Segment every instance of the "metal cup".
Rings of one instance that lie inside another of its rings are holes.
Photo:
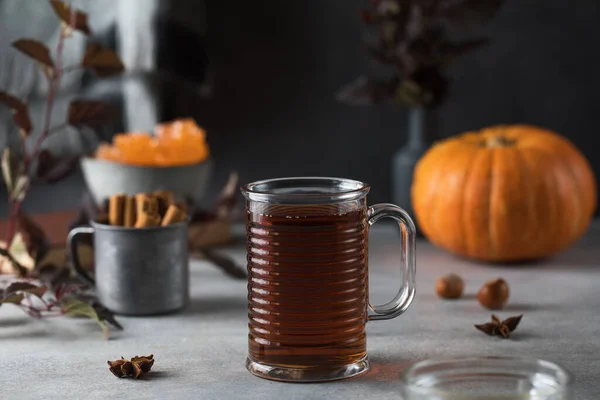
[[[188,222],[183,222],[162,227],[132,228],[107,225],[91,222],[91,227],[79,227],[70,231],[67,241],[74,272],[85,282],[94,286],[99,300],[106,307],[117,314],[130,315],[148,315],[166,313],[182,309],[189,301],[189,264],[187,240]],[[95,278],[92,278],[79,262],[77,252],[77,242],[83,235],[93,235],[94,251]]]

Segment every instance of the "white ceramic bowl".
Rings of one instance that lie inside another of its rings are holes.
[[[123,193],[130,195],[152,192],[159,190],[170,190],[179,202],[188,198],[197,203],[202,199],[208,187],[212,173],[212,163],[210,159],[198,164],[168,167],[140,166],[128,165],[110,161],[85,157],[81,159],[80,164],[87,187],[96,204],[101,205],[104,200],[114,194]]]

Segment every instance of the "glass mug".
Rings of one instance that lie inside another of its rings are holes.
[[[246,185],[241,188],[246,200],[248,283],[249,349],[245,367],[254,375],[271,380],[298,382],[318,382],[352,377],[367,372],[370,368],[367,356],[365,328],[367,321],[390,319],[400,315],[410,306],[415,294],[415,225],[406,212],[393,204],[383,204],[367,207],[366,198],[369,188],[368,184],[348,179],[312,177],[265,180]],[[402,286],[394,299],[385,305],[375,306],[368,303],[368,228],[379,220],[387,217],[397,221],[402,231]]]

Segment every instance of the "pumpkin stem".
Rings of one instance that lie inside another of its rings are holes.
[[[490,137],[486,139],[485,146],[488,147],[508,147],[513,145],[517,142],[516,141],[515,139],[508,138],[504,136],[500,135]]]

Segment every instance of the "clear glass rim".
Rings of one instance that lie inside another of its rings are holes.
[[[370,191],[370,186],[366,183],[355,180],[343,178],[331,177],[301,176],[303,177],[290,177],[269,179],[257,181],[244,185],[240,187],[242,194],[249,200],[266,202],[299,204],[300,203],[330,203],[335,202],[357,200],[365,196]],[[286,189],[301,189],[315,186],[328,189],[326,192],[316,193],[281,193],[277,190]]]
[[[493,373],[516,375],[520,372],[524,374],[529,372],[535,374],[545,371],[549,373],[557,386],[558,393],[567,393],[573,381],[573,375],[561,365],[547,360],[523,356],[466,356],[462,357],[445,357],[425,359],[412,364],[401,373],[401,382],[403,389],[409,394],[432,396],[451,396],[445,398],[476,399],[478,395],[435,387],[426,387],[420,386],[417,384],[435,370],[455,374],[461,373],[462,380],[471,375],[474,381],[483,373],[482,369],[488,372],[493,370]],[[516,392],[506,396],[510,398],[521,393]],[[503,398],[502,395],[494,394],[495,398]]]

